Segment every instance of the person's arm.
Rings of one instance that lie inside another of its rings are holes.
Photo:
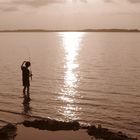
[[[23,68],[23,64],[24,65],[26,61],[23,61],[22,65],[21,66],[21,70]]]
[[[32,72],[33,71],[30,71],[30,75],[29,75],[31,78],[32,81],[32,75],[33,77]]]

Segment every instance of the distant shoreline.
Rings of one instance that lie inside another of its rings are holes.
[[[140,30],[138,29],[89,29],[75,30],[50,30],[36,29],[18,29],[16,30],[0,30],[0,33],[9,32],[126,32],[135,33],[133,32],[137,33],[140,33]]]

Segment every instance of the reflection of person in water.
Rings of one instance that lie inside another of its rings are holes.
[[[32,65],[31,64],[29,61],[24,61],[21,66],[22,73],[22,77],[23,85],[24,86],[23,90],[24,96],[27,88],[27,95],[29,98],[29,94],[30,82],[30,76],[32,79],[32,75],[28,68]]]
[[[29,115],[29,114],[31,110],[30,103],[30,101],[29,96],[28,98],[25,94],[24,96],[23,105],[24,109],[23,107],[23,113],[27,115]]]

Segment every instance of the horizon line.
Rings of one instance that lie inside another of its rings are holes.
[[[5,29],[1,30],[0,28],[0,32],[140,32],[140,29],[134,28],[135,29],[130,29],[116,28],[102,28],[94,29],[96,28],[91,29],[93,28],[89,29],[91,28],[87,29],[38,29],[32,28],[34,29]]]

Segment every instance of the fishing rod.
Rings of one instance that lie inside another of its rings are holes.
[[[31,61],[31,57],[29,57],[29,61],[31,65],[30,66],[30,75],[32,81],[32,66]]]
[[[28,53],[29,58],[28,56],[28,60],[30,63],[31,64],[31,55],[29,48],[26,46],[26,49]],[[30,75],[32,81],[32,64],[31,66],[30,64]]]

